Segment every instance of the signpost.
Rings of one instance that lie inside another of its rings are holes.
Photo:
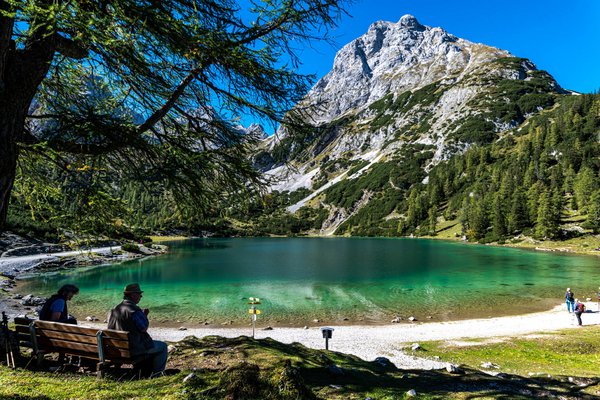
[[[258,298],[253,297],[249,297],[248,302],[251,306],[251,307],[248,311],[249,314],[251,314],[252,328],[252,338],[256,337],[255,336],[255,323],[257,319],[257,315],[261,314],[261,310],[257,309],[256,305],[261,304],[260,299]]]

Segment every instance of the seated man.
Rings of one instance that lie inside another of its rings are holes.
[[[127,284],[124,290],[124,297],[123,301],[111,310],[108,321],[108,328],[116,330],[127,331],[129,335],[130,349],[132,356],[147,355],[152,359],[153,375],[156,375],[164,371],[166,365],[168,354],[167,346],[164,342],[153,340],[147,332],[149,326],[149,322],[147,317],[149,310],[147,309],[142,310],[137,304],[141,301],[142,292],[138,283]]]
[[[57,294],[52,295],[45,303],[42,307],[39,313],[39,319],[46,321],[53,321],[72,324],[77,324],[77,320],[72,316],[68,314],[67,301],[70,301],[73,297],[79,293],[79,288],[72,284],[65,284],[58,290]]]

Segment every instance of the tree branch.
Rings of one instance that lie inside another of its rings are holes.
[[[201,71],[203,67],[197,67],[188,74],[178,86],[163,106],[162,106],[157,110],[143,123],[138,128],[138,133],[142,133],[148,130],[152,127],[159,121],[171,110],[178,100],[183,94],[185,90],[193,81]]]
[[[64,140],[56,137],[47,140],[43,140],[31,134],[28,130],[24,130],[20,136],[18,141],[20,145],[29,146],[45,143],[50,148],[56,151],[74,154],[89,155],[103,155],[124,148],[133,144],[131,141],[124,140],[120,141],[108,141],[101,144],[89,143],[80,143],[73,141]],[[127,135],[121,135],[120,137],[126,138],[130,137]]]
[[[85,58],[88,54],[88,50],[75,41],[71,39],[65,37],[57,33],[56,33],[54,37],[56,44],[56,50],[61,54],[65,56],[70,58],[79,60]]]

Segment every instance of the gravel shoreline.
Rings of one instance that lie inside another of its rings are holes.
[[[352,354],[366,360],[373,360],[378,357],[386,357],[398,367],[408,369],[431,369],[444,368],[447,364],[436,360],[424,358],[422,352],[411,350],[412,345],[421,341],[442,340],[453,341],[466,339],[507,337],[556,331],[562,329],[578,329],[600,324],[600,315],[597,311],[597,302],[588,302],[585,307],[589,310],[582,317],[584,327],[577,327],[574,314],[567,312],[564,305],[560,305],[548,311],[518,316],[499,317],[445,322],[431,322],[407,324],[398,324],[379,326],[333,326],[334,330],[332,337],[329,341],[329,350]],[[308,347],[316,349],[325,349],[325,343],[319,328],[279,328],[275,327],[271,330],[256,329],[255,338],[269,338],[285,343],[298,342]],[[187,336],[198,336],[215,335],[227,337],[251,336],[253,330],[249,327],[245,329],[223,328],[189,328],[185,330],[170,328],[151,328],[151,334],[156,340],[178,341]]]
[[[447,367],[447,363],[427,357],[425,352],[411,350],[414,344],[425,341],[442,340],[455,343],[466,342],[472,339],[488,339],[493,340],[518,336],[548,333],[564,329],[583,329],[600,324],[600,314],[597,310],[597,302],[586,302],[587,311],[582,317],[584,327],[577,327],[574,314],[567,312],[564,305],[559,305],[548,311],[523,315],[442,322],[431,322],[374,326],[351,325],[347,326],[334,326],[333,336],[329,341],[329,350],[355,355],[370,362],[378,357],[386,357],[401,369],[438,369]],[[325,349],[325,343],[319,327],[301,328],[256,326],[255,339],[271,338],[283,343],[292,343],[297,342],[314,349]],[[151,327],[149,332],[154,339],[175,342],[189,336],[203,337],[213,335],[231,338],[252,335],[252,327],[236,328],[184,327],[179,328]],[[84,323],[93,327],[106,327],[100,323]]]

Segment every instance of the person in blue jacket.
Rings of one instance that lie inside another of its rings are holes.
[[[565,298],[567,309],[569,313],[573,311],[575,311],[574,304],[575,306],[575,301],[574,294],[571,290],[570,288],[566,288]]]
[[[52,295],[45,303],[39,313],[39,320],[50,321],[73,324],[77,324],[76,318],[70,315],[68,312],[67,302],[71,300],[76,295],[79,293],[79,289],[76,285],[70,284],[66,284],[61,287],[56,294]]]

